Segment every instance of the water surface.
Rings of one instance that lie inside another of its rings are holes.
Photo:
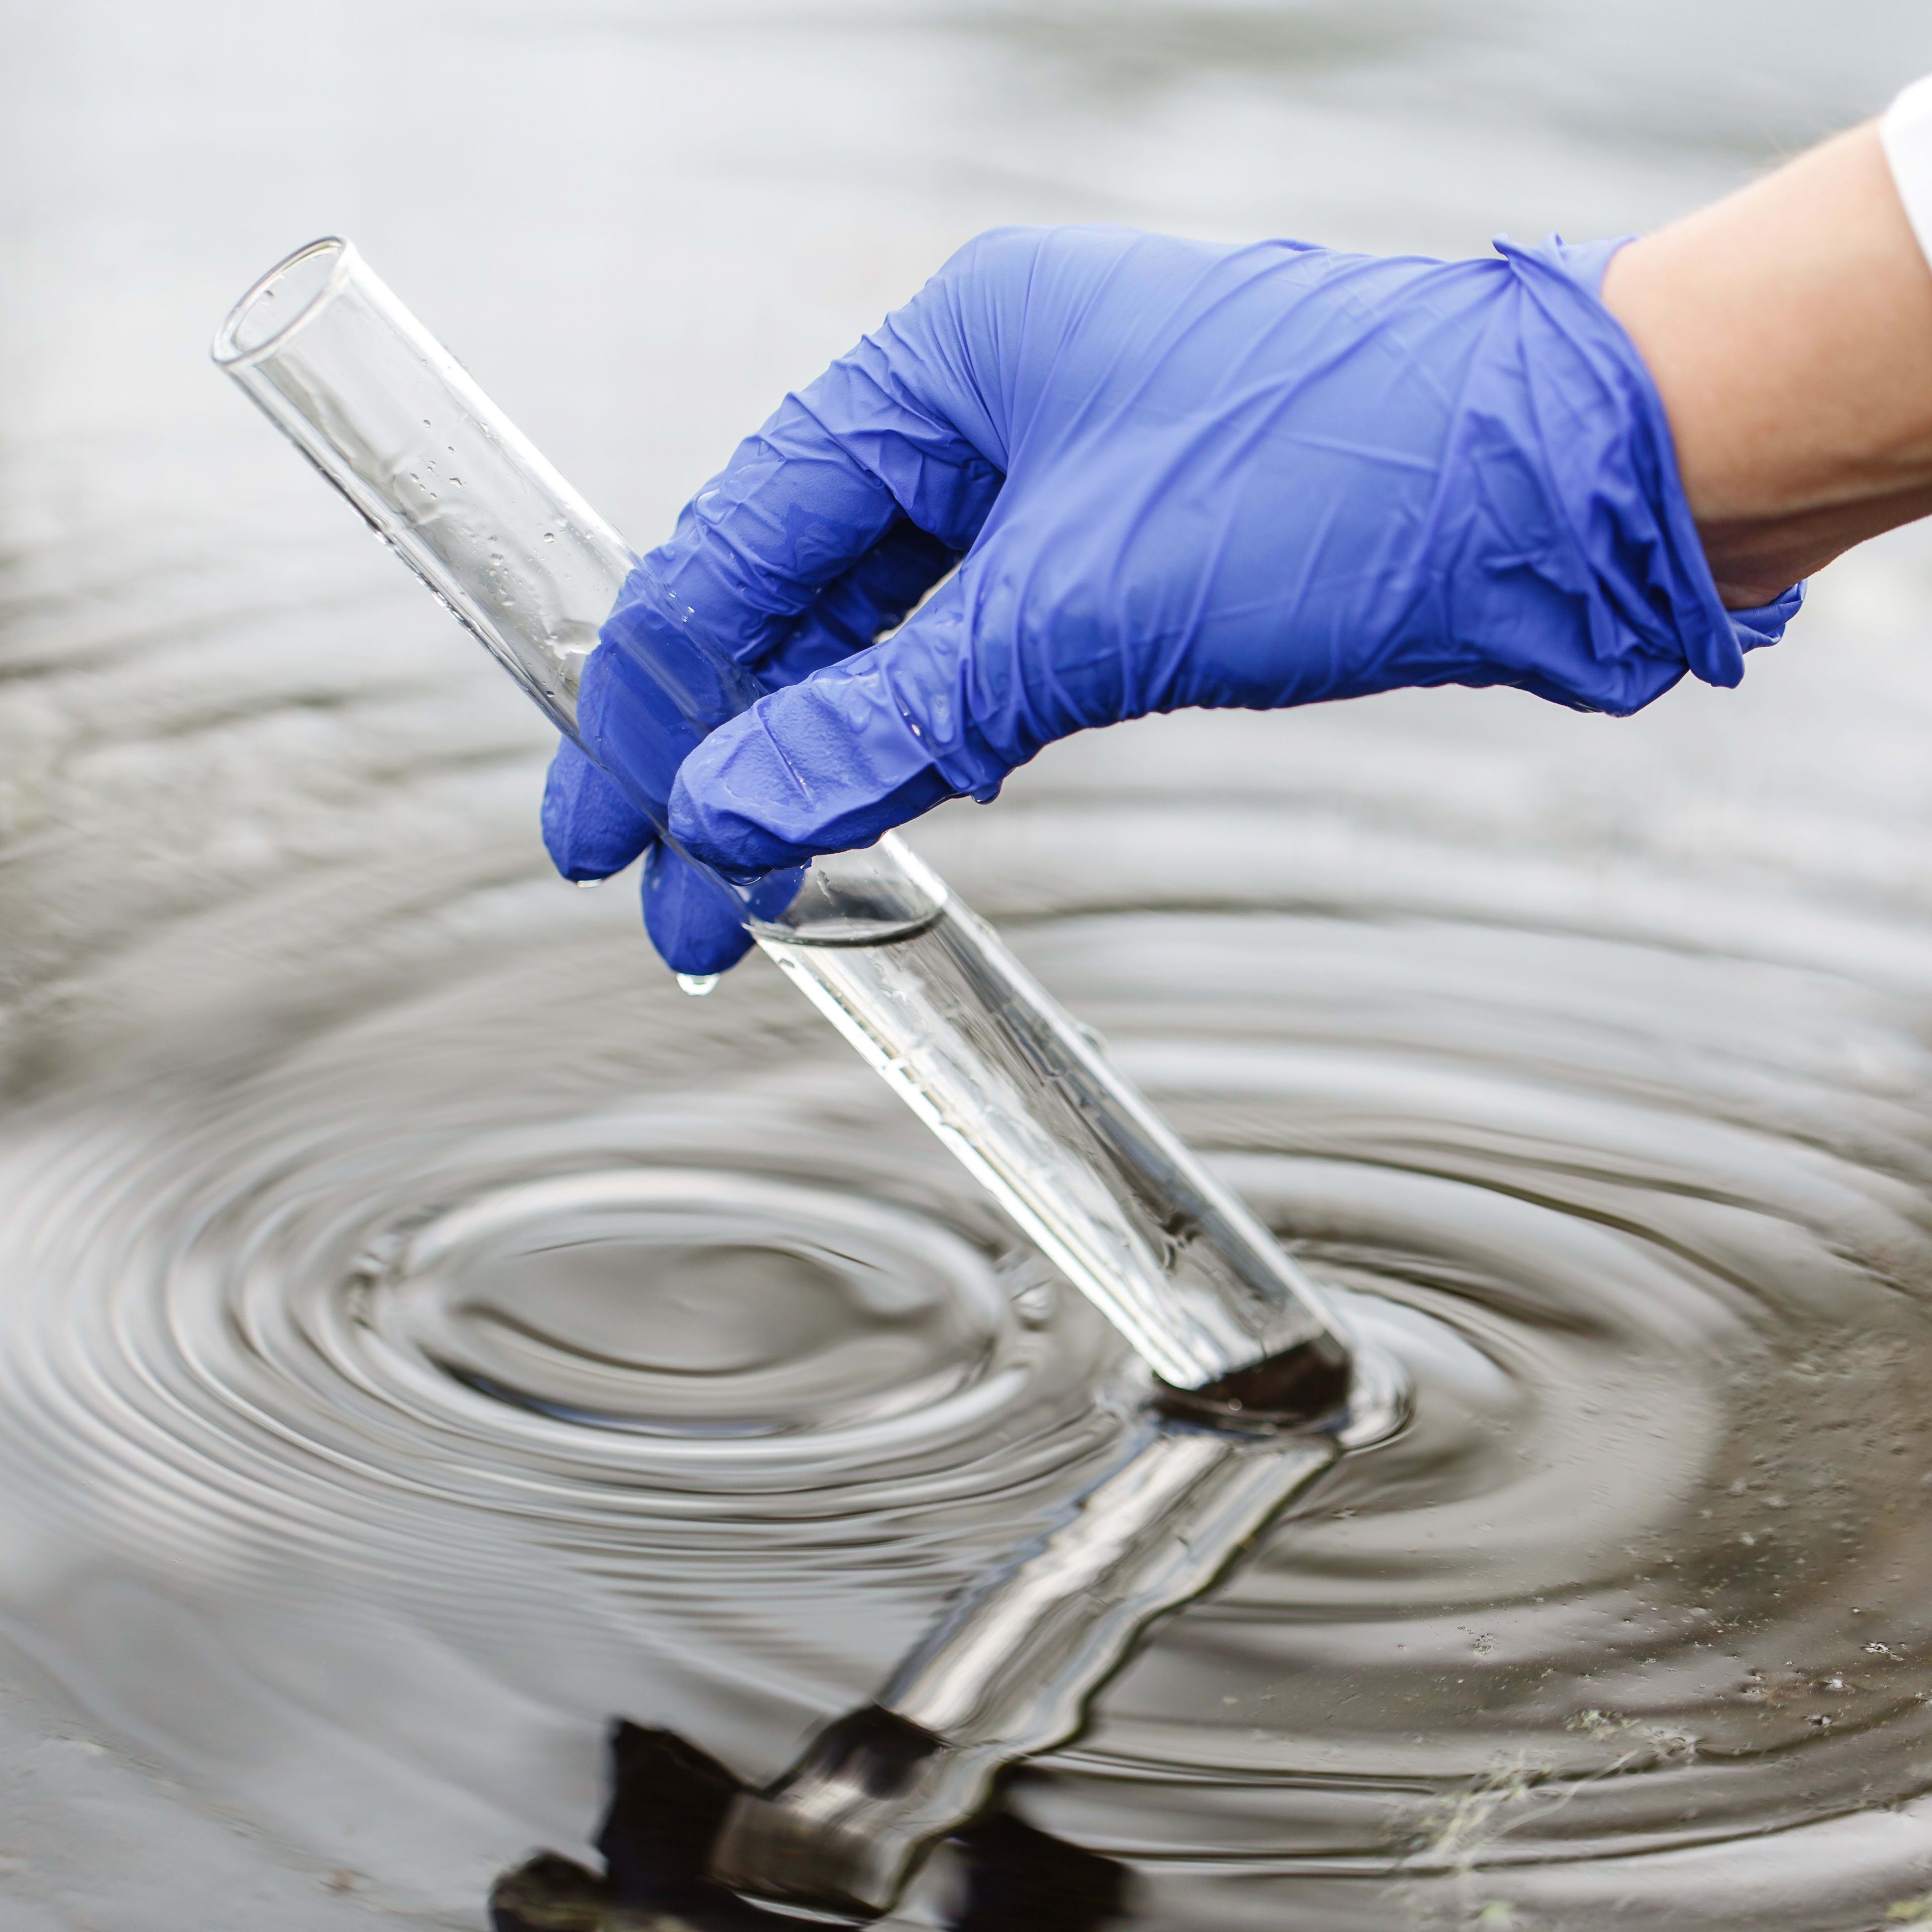
[[[190,20],[92,0],[10,14],[1,582],[0,1613],[1,1927],[479,1926],[490,1876],[540,1843],[585,1856],[612,1714],[676,1728],[747,1778],[775,1773],[816,1722],[862,1701],[962,1577],[1041,1523],[1102,1463],[1138,1385],[1132,1364],[888,1094],[761,961],[692,1001],[643,951],[628,885],[575,893],[548,876],[531,824],[544,748],[535,716],[204,365],[204,338],[240,286],[310,232],[345,230],[617,523],[645,539],[743,428],[980,226],[1067,218],[1456,251],[1559,225],[1574,239],[1651,223],[1870,106],[1932,61],[1932,32],[1906,7],[1387,6],[338,7],[320,20],[208,4]],[[1627,723],[1577,718],[1506,692],[1421,694],[1286,718],[1177,718],[1049,752],[992,808],[949,808],[915,841],[1415,1375],[1414,1424],[1310,1493],[1226,1588],[1168,1627],[1023,1800],[1037,1824],[1126,1862],[1144,1927],[1872,1927],[1910,1923],[1932,1889],[1932,806],[1928,545],[1909,535],[1842,567],[1738,694],[1687,689]],[[944,1922],[944,1870],[895,1922]]]

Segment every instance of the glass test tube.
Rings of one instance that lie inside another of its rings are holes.
[[[1220,1413],[1296,1424],[1335,1412],[1346,1399],[1350,1359],[1317,1291],[1243,1204],[1212,1177],[982,922],[895,836],[867,849],[815,861],[782,911],[712,874],[763,949],[1128,1340],[1159,1377]],[[214,358],[529,692],[560,730],[575,737],[578,676],[620,592],[657,596],[680,641],[674,654],[626,666],[650,689],[669,769],[707,731],[755,700],[762,688],[646,571],[620,536],[578,496],[345,242],[326,238],[296,252],[251,288],[221,326]]]

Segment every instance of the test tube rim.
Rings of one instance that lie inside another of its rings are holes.
[[[348,284],[358,257],[352,243],[338,236],[325,236],[296,248],[260,277],[233,304],[218,328],[211,350],[212,358],[220,367],[232,371],[250,368],[280,351],[332,303]],[[295,315],[261,341],[244,350],[236,339],[243,322],[271,287],[300,263],[324,251],[332,251],[335,257],[325,284]]]

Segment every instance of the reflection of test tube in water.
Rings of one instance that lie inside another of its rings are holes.
[[[1048,1533],[968,1587],[901,1664],[875,1703],[829,1725],[771,1790],[736,1800],[713,1853],[715,1876],[746,1894],[866,1918],[890,1909],[928,1849],[979,1811],[1004,1766],[1066,1740],[1081,1726],[1088,1698],[1125,1659],[1148,1624],[1208,1589],[1249,1540],[1348,1450],[1382,1439],[1402,1419],[1404,1394],[1393,1363],[1372,1351],[1360,1357],[1351,1409],[1334,1430],[1307,1433],[1210,1428],[1154,1414],[1129,1431],[1113,1466]]]
[[[788,904],[716,879],[764,949],[1170,1384],[1258,1417],[1304,1420],[1338,1410],[1346,1396],[1349,1360],[1316,1290],[1246,1209],[1199,1163],[998,940],[901,842],[890,836],[871,849],[816,861],[792,884]],[[561,730],[574,736],[577,677],[622,589],[659,597],[679,642],[674,652],[626,665],[648,692],[668,772],[704,734],[754,700],[760,688],[640,567],[624,542],[560,478],[346,243],[325,239],[292,255],[243,297],[217,337],[214,358],[519,681]]]

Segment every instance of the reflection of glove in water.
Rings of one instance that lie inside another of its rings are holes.
[[[1230,248],[1097,227],[992,232],[963,249],[910,303],[774,416],[692,505],[651,566],[740,660],[781,688],[706,739],[678,771],[668,804],[680,843],[740,876],[860,844],[950,795],[990,797],[1012,769],[1075,730],[1186,706],[1270,708],[1415,686],[1510,684],[1577,708],[1629,713],[1693,672],[1713,684],[1736,684],[1744,651],[1780,635],[1799,593],[1750,614],[1722,609],[1683,496],[1662,406],[1634,346],[1594,294],[1612,245],[1516,248],[1460,262],[1348,256],[1284,241]],[[566,872],[607,872],[649,842],[648,826],[568,752],[554,777],[545,824]],[[669,918],[678,867],[661,862],[646,875],[646,916],[667,957],[698,938]],[[864,647],[962,552],[958,572],[889,639]],[[599,729],[622,741],[623,706],[607,698]],[[606,649],[624,650],[627,604],[605,628]]]

